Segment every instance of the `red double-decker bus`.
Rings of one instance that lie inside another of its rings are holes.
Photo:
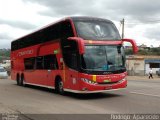
[[[67,91],[77,93],[89,93],[102,92],[110,90],[116,90],[127,87],[126,75],[127,75],[125,64],[125,55],[123,46],[123,42],[126,41],[132,43],[133,51],[136,53],[138,49],[134,41],[130,39],[121,39],[119,33],[114,24],[110,21],[105,19],[89,17],[70,17],[61,20],[55,23],[51,24],[32,33],[11,42],[11,79],[16,80],[18,85],[22,86],[26,84],[33,85],[50,88],[54,89],[61,94]]]

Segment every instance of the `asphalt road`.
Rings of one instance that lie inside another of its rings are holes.
[[[35,87],[30,86],[24,87],[17,86],[15,81],[4,79],[0,79],[0,113],[7,113],[20,114],[28,120],[35,120],[27,117],[29,113],[30,115],[37,114],[74,114],[120,114],[118,113],[125,114],[144,114],[148,113],[153,114],[160,114],[160,80],[129,80],[127,89],[119,91],[115,91],[95,94],[89,94],[83,95],[67,93],[63,96],[55,93],[52,90]],[[63,118],[65,119],[65,115]],[[97,117],[92,117],[95,118]]]

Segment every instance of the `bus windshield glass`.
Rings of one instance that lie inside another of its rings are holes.
[[[85,53],[82,57],[82,69],[94,71],[109,71],[113,72],[111,71],[124,70],[125,68],[125,58],[124,51],[123,47],[119,45],[120,46],[115,45],[109,46],[110,45],[105,46],[96,45],[94,46],[85,46]]]
[[[121,39],[119,33],[117,29],[113,23],[106,21],[92,20],[84,21],[86,20],[82,20],[80,21],[75,21],[75,25],[77,32],[78,36],[86,40],[119,40]]]

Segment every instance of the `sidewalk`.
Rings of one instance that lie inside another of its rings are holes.
[[[153,75],[153,79],[149,79],[148,76],[127,76],[127,79],[130,80],[160,80],[160,77],[156,76],[158,75]]]

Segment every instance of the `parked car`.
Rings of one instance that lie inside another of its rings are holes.
[[[9,78],[8,77],[7,71],[3,68],[5,67],[0,67],[0,78],[5,79]]]

